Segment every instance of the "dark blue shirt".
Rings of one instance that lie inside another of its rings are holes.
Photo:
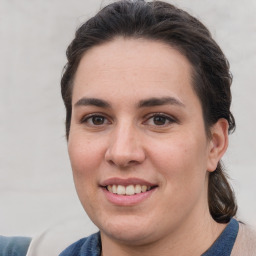
[[[227,256],[231,255],[231,252],[233,248],[238,232],[239,228],[239,224],[238,223],[235,219],[231,219],[230,223],[227,226],[218,238],[214,243],[202,256]]]
[[[0,236],[0,256],[25,256],[27,252],[29,245],[31,241],[31,238],[25,237],[8,237]]]
[[[239,225],[235,219],[231,219],[231,220],[227,226],[218,238],[210,248],[206,252],[201,255],[203,256],[230,256],[233,247],[238,233]],[[101,244],[100,233],[98,232],[86,238],[84,238],[71,245],[58,256],[100,256],[101,252]]]

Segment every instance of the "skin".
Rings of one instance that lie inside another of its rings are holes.
[[[68,147],[76,189],[83,207],[91,219],[100,228],[104,255],[199,255],[206,251],[224,229],[225,225],[216,223],[210,216],[207,199],[208,174],[215,170],[218,162],[226,150],[228,142],[227,133],[228,125],[226,120],[221,119],[211,127],[211,138],[206,136],[201,104],[191,85],[191,66],[187,59],[177,51],[164,43],[141,39],[125,39],[120,37],[102,45],[94,47],[86,52],[82,58],[75,76],[72,100],[73,107]],[[137,178],[145,180],[157,186],[148,198],[137,204],[126,206],[116,205],[108,201],[101,186],[106,179],[113,178]],[[173,100],[157,105],[151,103],[138,106],[143,101],[155,98],[161,99],[169,97]],[[109,106],[87,102],[89,97],[105,102]]]

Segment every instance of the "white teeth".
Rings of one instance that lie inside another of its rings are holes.
[[[142,188],[142,192],[146,192],[147,190],[147,186],[143,185]]]
[[[112,187],[112,192],[116,194],[117,192],[117,187],[118,186],[114,185]],[[111,187],[111,186],[110,185],[110,187]],[[111,191],[110,190],[110,192],[111,192]]]
[[[135,188],[135,193],[141,193],[141,186],[140,185],[136,185]]]
[[[132,195],[136,194],[143,193],[151,189],[151,187],[150,186],[135,184],[137,185],[129,185],[125,187],[126,186],[120,185],[109,185],[107,186],[107,190],[112,193],[120,195]]]
[[[121,185],[118,185],[117,188],[117,194],[121,195],[125,195],[126,191],[125,187]]]
[[[107,187],[108,191],[113,192],[112,190],[112,186],[108,185]]]
[[[126,187],[126,195],[134,195],[135,194],[135,190],[133,185],[130,185]]]

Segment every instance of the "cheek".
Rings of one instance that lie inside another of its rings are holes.
[[[206,171],[207,161],[207,154],[206,145],[205,141],[199,140],[191,136],[180,136],[183,138],[173,138],[169,141],[165,139],[165,142],[156,143],[152,146],[151,157],[155,166],[165,179],[165,182],[172,186],[179,187],[181,183],[185,187],[190,187],[191,183],[197,183],[200,179],[204,179]]]
[[[94,207],[94,203],[91,203],[95,201],[95,195],[96,195],[95,191],[97,188],[97,178],[98,168],[101,163],[101,158],[102,158],[99,145],[96,142],[97,140],[92,143],[91,141],[84,138],[80,136],[74,136],[70,135],[68,145],[68,150],[71,164],[72,168],[74,182],[78,196],[86,212],[93,211]]]
[[[205,188],[206,182],[206,161],[205,152],[203,144],[199,146],[197,141],[187,139],[180,140],[173,140],[166,144],[162,143],[154,147],[155,154],[151,153],[154,167],[158,172],[158,174],[161,178],[163,193],[166,195],[161,198],[162,205],[167,205],[165,211],[173,212],[173,216],[182,216],[186,213],[190,212],[194,205],[198,205],[198,202],[204,201],[207,195]]]
[[[81,186],[85,183],[91,183],[95,176],[96,176],[97,170],[101,164],[104,156],[103,144],[102,141],[96,140],[90,140],[80,136],[70,136],[68,144],[68,150],[71,164],[73,173],[74,179],[76,186]]]

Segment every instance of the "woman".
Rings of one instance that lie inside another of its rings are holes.
[[[243,251],[243,255],[255,255],[252,247],[249,253],[238,247],[241,242],[242,226],[234,219],[237,209],[235,198],[226,178],[220,161],[228,146],[228,133],[235,129],[235,121],[230,110],[231,99],[230,86],[232,81],[227,60],[205,26],[187,13],[169,4],[159,1],[148,2],[142,1],[118,1],[106,7],[79,28],[74,39],[67,50],[68,61],[62,77],[62,95],[66,108],[66,132],[70,157],[76,189],[83,207],[100,232],[77,242],[66,249],[61,255],[225,255],[241,255],[239,250]],[[247,243],[246,248],[254,245],[252,241]]]

